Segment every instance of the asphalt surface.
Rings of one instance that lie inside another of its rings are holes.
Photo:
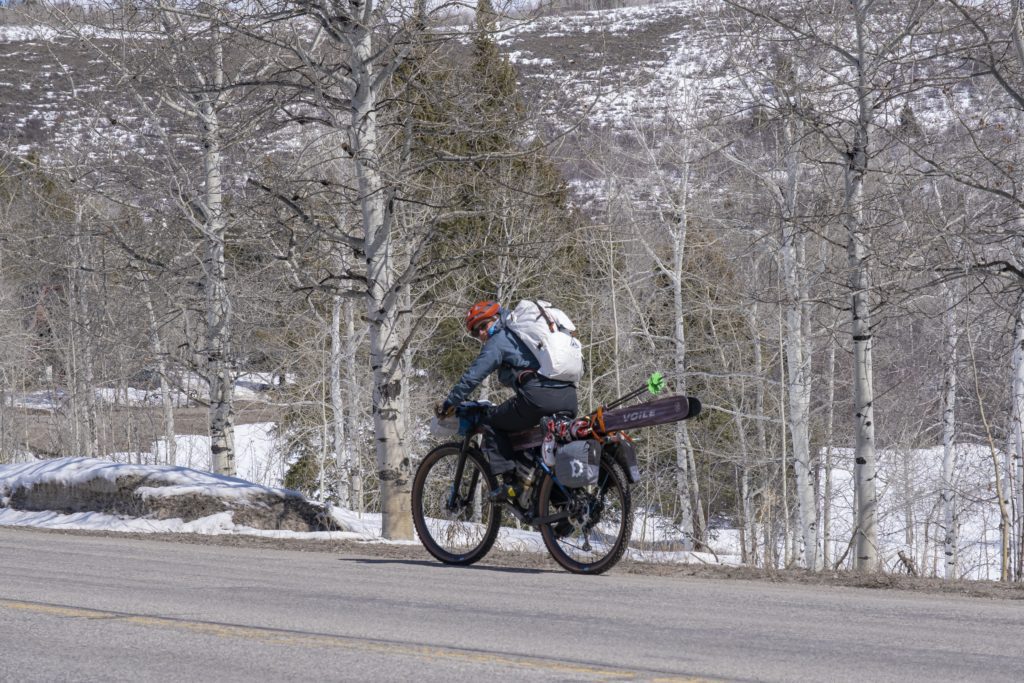
[[[583,578],[556,570],[486,566],[456,568],[422,560],[57,534],[0,527],[0,681],[94,681],[413,680],[677,680],[700,679],[813,681],[1022,680],[1024,601],[748,581],[612,574]]]

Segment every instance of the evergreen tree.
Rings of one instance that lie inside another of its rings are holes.
[[[548,296],[553,289],[565,291],[562,268],[552,267],[554,261],[567,257],[571,224],[576,220],[567,205],[568,192],[564,179],[548,153],[549,148],[535,131],[529,112],[519,92],[516,71],[495,40],[499,19],[489,0],[479,0],[475,34],[470,52],[445,54],[439,68],[426,69],[421,62],[409,61],[410,73],[421,80],[415,105],[414,155],[420,160],[433,162],[417,182],[417,200],[443,203],[453,217],[440,224],[431,260],[444,275],[432,283],[432,297],[449,304],[438,309],[440,320],[425,351],[447,382],[463,371],[477,348],[458,341],[463,333],[460,316],[466,305],[478,299],[493,298],[507,304],[525,296]]]

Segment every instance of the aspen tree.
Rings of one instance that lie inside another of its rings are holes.
[[[823,132],[830,132],[844,176],[841,218],[846,233],[850,336],[853,352],[853,417],[855,477],[857,495],[855,565],[858,570],[871,572],[879,570],[875,437],[871,257],[873,229],[868,212],[866,186],[871,170],[873,136],[879,124],[880,108],[893,99],[892,78],[902,67],[904,54],[916,50],[911,40],[924,16],[938,3],[922,1],[900,9],[879,6],[869,0],[854,0],[832,13],[819,12],[816,6],[780,9],[774,3],[726,1],[726,5],[760,21],[782,36],[788,49],[814,55],[818,66],[834,76],[833,94],[845,104],[831,111],[816,108],[807,120]]]

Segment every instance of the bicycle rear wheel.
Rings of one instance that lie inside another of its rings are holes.
[[[493,507],[487,500],[487,492],[498,485],[490,473],[483,456],[475,449],[467,449],[458,482],[459,464],[462,457],[462,444],[450,443],[439,446],[426,455],[417,470],[412,487],[412,509],[414,525],[421,542],[432,556],[446,564],[469,565],[483,558],[491,548],[498,534],[501,519],[500,508]]]
[[[563,512],[569,513],[567,518],[541,525],[542,538],[553,559],[569,572],[585,574],[600,574],[611,568],[620,560],[628,545],[632,528],[631,492],[624,472],[614,460],[608,457],[602,457],[597,486],[586,488],[562,490],[549,475],[542,483],[538,494],[539,516],[543,518]]]

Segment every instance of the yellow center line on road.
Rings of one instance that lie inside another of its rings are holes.
[[[442,646],[433,646],[356,637],[202,621],[92,609],[54,604],[4,599],[0,598],[0,608],[58,617],[94,620],[110,620],[143,626],[184,631],[222,637],[256,640],[271,644],[307,647],[334,647],[385,654],[414,656],[430,659],[445,659],[540,670],[591,677],[600,680],[631,680],[687,682],[709,681],[705,678],[681,677],[651,671],[591,665],[543,658],[473,650]]]

